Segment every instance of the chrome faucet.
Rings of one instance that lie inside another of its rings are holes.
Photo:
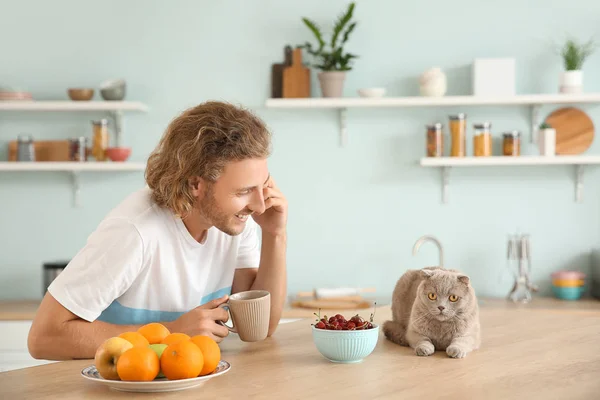
[[[438,239],[431,235],[424,235],[416,241],[413,247],[413,256],[415,256],[418,252],[421,245],[427,241],[431,241],[435,243],[438,248],[439,252],[439,267],[444,268],[443,249],[442,245]]]

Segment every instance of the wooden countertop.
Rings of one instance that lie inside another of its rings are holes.
[[[243,343],[235,336],[230,336],[221,345],[223,358],[231,363],[232,369],[224,375],[208,381],[204,386],[183,391],[157,394],[120,393],[86,380],[79,375],[84,366],[93,365],[93,360],[69,361],[0,373],[0,397],[14,399],[122,399],[190,399],[317,398],[324,394],[338,398],[417,399],[434,398],[455,399],[504,399],[509,398],[546,399],[588,399],[600,397],[600,353],[597,349],[600,335],[600,302],[576,303],[540,299],[531,305],[514,305],[501,300],[481,307],[481,317],[483,339],[482,348],[461,359],[450,359],[441,351],[430,357],[417,357],[412,349],[396,345],[386,340],[382,334],[374,352],[360,364],[335,364],[324,359],[315,348],[311,336],[311,319],[281,325],[273,337],[258,343]],[[390,307],[378,307],[375,319],[380,323],[390,317]],[[588,306],[571,308],[576,304]]]

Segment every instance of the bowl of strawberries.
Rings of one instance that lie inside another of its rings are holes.
[[[368,321],[357,314],[347,320],[343,315],[339,314],[328,317],[325,314],[322,318],[320,314],[316,314],[318,319],[316,323],[312,324],[312,331],[313,341],[317,349],[323,357],[332,362],[341,363],[355,363],[363,361],[366,357],[372,353],[376,346],[379,336],[379,326],[373,322],[373,313]]]

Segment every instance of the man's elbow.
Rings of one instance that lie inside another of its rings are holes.
[[[45,359],[46,353],[45,355],[44,347],[42,341],[43,341],[42,336],[36,333],[32,328],[29,332],[27,342],[28,350],[31,356],[35,359]]]

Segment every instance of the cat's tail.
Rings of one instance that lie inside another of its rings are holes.
[[[388,320],[384,323],[383,327],[383,331],[386,338],[391,341],[397,344],[404,346],[408,346],[408,342],[406,340],[406,327],[399,323],[395,321]]]

